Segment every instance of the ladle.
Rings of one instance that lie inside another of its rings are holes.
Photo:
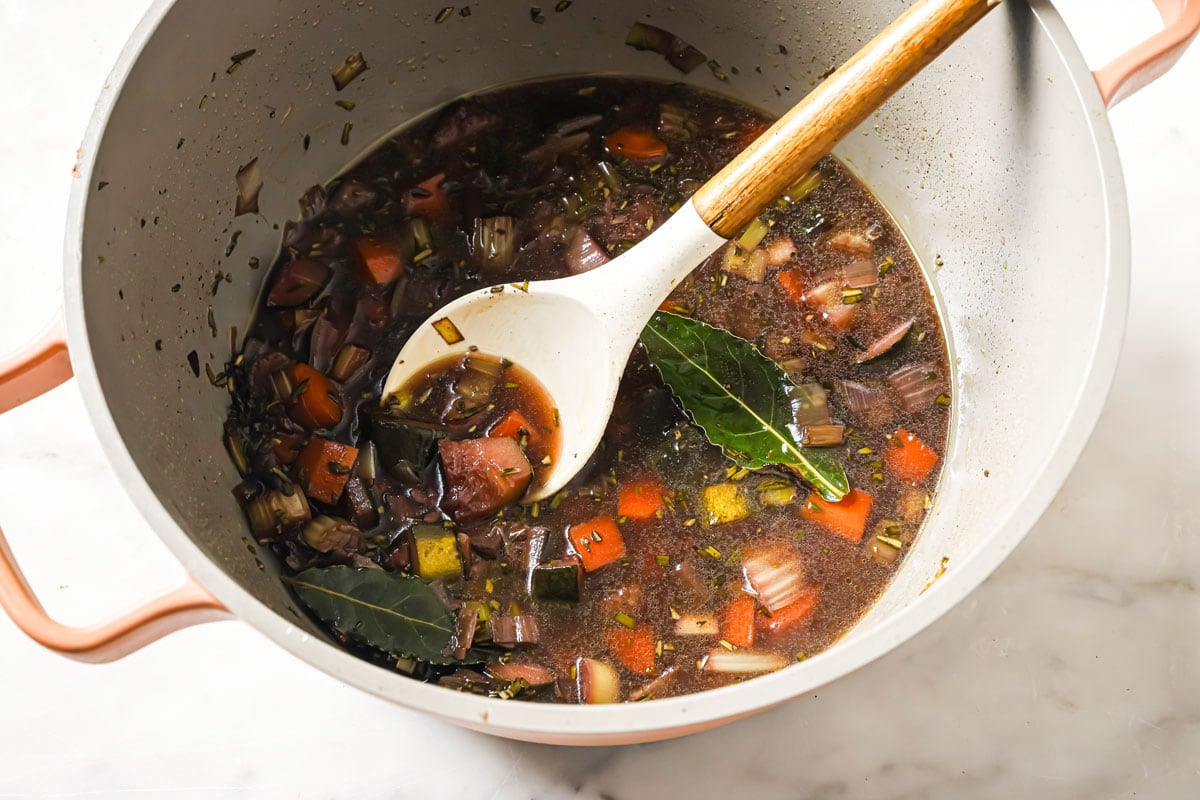
[[[704,185],[664,224],[634,247],[601,267],[573,277],[485,288],[452,301],[417,328],[398,355],[384,385],[384,400],[434,361],[473,350],[513,361],[539,378],[555,403],[562,428],[561,453],[527,500],[552,495],[574,476],[594,451],[606,429],[625,364],[647,320],[681,279],[750,223],[761,210],[799,180],[833,146],[996,5],[1001,0],[919,0],[814,89]]]

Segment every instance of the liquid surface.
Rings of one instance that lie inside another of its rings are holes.
[[[523,85],[460,101],[397,134],[332,184],[304,195],[305,218],[289,229],[246,353],[229,371],[236,382],[226,441],[246,480],[235,489],[259,538],[270,543],[291,573],[337,565],[421,576],[454,614],[458,628],[447,660],[471,651],[483,664],[431,664],[366,645],[356,630],[331,631],[364,658],[450,688],[537,701],[608,702],[664,697],[721,686],[804,659],[835,642],[879,596],[917,534],[939,473],[950,411],[948,358],[932,300],[905,238],[868,190],[831,157],[764,213],[746,233],[700,266],[662,306],[752,342],[791,377],[798,435],[842,458],[852,491],[842,503],[829,504],[787,470],[740,470],[693,424],[639,344],[631,357],[604,440],[583,471],[554,498],[524,507],[518,502],[556,446],[557,413],[519,366],[470,356],[433,368],[396,402],[380,406],[380,385],[409,332],[447,301],[483,286],[577,274],[619,254],[653,231],[704,181],[765,128],[770,120],[736,101],[676,85],[592,77]]]

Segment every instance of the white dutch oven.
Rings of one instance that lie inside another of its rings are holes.
[[[1026,534],[1060,486],[1093,427],[1113,373],[1127,305],[1129,246],[1124,189],[1105,107],[1167,69],[1200,27],[1200,5],[1192,0],[1157,0],[1167,29],[1093,77],[1059,17],[1045,1],[1005,3],[848,139],[837,152],[889,206],[927,267],[950,339],[956,407],[941,494],[915,549],[879,602],[837,646],[801,664],[732,687],[674,699],[604,707],[508,703],[424,685],[357,659],[335,646],[296,610],[267,555],[265,571],[243,543],[244,520],[229,490],[238,480],[219,440],[227,399],[188,367],[190,350],[218,370],[229,349],[225,330],[246,327],[261,275],[248,267],[252,255],[267,264],[304,188],[331,177],[357,152],[418,113],[480,88],[554,74],[621,72],[692,82],[779,113],[903,9],[904,2],[667,3],[578,1],[534,23],[528,4],[476,4],[437,23],[442,3],[224,3],[218,13],[203,0],[159,0],[138,26],[110,76],[86,135],[68,220],[65,254],[65,326],[54,324],[27,351],[0,365],[0,412],[31,398],[75,374],[112,467],[147,519],[195,580],[119,620],[86,629],[64,627],[45,616],[0,537],[0,601],[19,626],[47,646],[87,661],[111,660],[185,624],[233,614],[325,672],[386,699],[483,731],[527,740],[579,744],[630,743],[702,730],[795,698],[878,657],[931,623],[982,581]],[[625,31],[637,19],[673,30],[721,63],[727,83],[703,67],[684,78],[657,56],[624,47]],[[262,169],[261,215],[234,217],[235,171],[255,157]],[[330,70],[361,50],[371,68],[340,94],[332,86]],[[233,276],[214,298],[209,290],[218,269]],[[229,72],[231,54],[256,52]],[[345,122],[352,121],[351,148],[340,143]],[[334,105],[334,96],[357,104],[351,114]],[[220,337],[210,334],[210,305]]]

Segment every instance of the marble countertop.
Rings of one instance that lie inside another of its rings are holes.
[[[623,748],[567,749],[508,742],[460,730],[374,699],[315,671],[237,621],[184,630],[114,665],[81,666],[40,649],[0,616],[0,798],[174,796],[202,798],[382,797],[603,798],[719,796],[833,798],[1179,798],[1200,796],[1200,463],[1200,339],[1195,335],[1200,156],[1199,45],[1170,74],[1111,114],[1127,176],[1135,271],[1128,333],[1114,387],[1089,446],[1050,508],[1018,550],[986,583],[941,620],[885,658],[794,703],[712,732],[676,741]],[[0,275],[0,353],[14,349],[49,317],[61,290],[60,244],[74,156],[99,85],[148,0],[107,1],[0,2],[1,163],[11,180],[0,198]],[[0,419],[0,522],[50,611],[72,624],[94,620],[178,581],[182,572],[132,506],[107,468],[76,388],[71,383]],[[1062,0],[1059,4],[1093,64],[1155,28],[1152,4]]]

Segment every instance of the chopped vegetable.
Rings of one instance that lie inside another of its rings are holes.
[[[367,349],[353,344],[345,344],[339,351],[330,370],[330,377],[340,382],[346,382],[370,361],[371,352]]]
[[[664,56],[668,62],[682,73],[687,74],[708,61],[707,56],[695,47],[666,30],[639,22],[634,22],[629,29],[625,44],[641,51],[652,51]]]
[[[461,578],[463,573],[463,564],[458,547],[455,529],[436,524],[422,524],[414,525],[409,534],[410,552],[415,573],[424,580],[429,581],[437,580],[452,581]]]
[[[609,651],[630,672],[643,675],[653,673],[655,662],[655,640],[653,631],[646,625],[640,625],[631,630],[624,627],[611,628],[607,638]]]
[[[894,410],[882,392],[855,381],[842,380],[838,382],[838,387],[851,414],[858,422],[869,425],[884,425],[894,417]]]
[[[883,449],[883,459],[888,471],[895,476],[910,484],[919,484],[926,478],[938,461],[938,455],[919,438],[900,427],[892,436],[888,444]]]
[[[586,571],[594,572],[623,558],[626,552],[625,545],[617,524],[611,517],[602,516],[570,526],[568,533],[568,540],[575,553],[579,556]]]
[[[517,501],[525,491],[532,479],[532,469],[528,460],[515,441],[505,438],[483,438],[457,441],[442,438],[438,443],[445,486],[444,505],[457,520],[464,521],[486,517]]]
[[[755,628],[757,613],[754,598],[746,596],[739,596],[730,601],[726,606],[723,613],[720,628],[722,637],[731,644],[738,647],[752,647],[755,642]]]
[[[361,273],[365,281],[378,286],[390,284],[402,276],[405,268],[404,258],[398,246],[393,242],[375,238],[360,238],[354,242],[355,249]]]
[[[439,222],[447,221],[451,215],[451,206],[445,187],[445,173],[439,173],[419,183],[402,195],[401,202],[403,213],[408,216],[419,217],[430,221]]]
[[[530,687],[548,686],[554,682],[554,674],[546,667],[533,662],[511,661],[507,662],[499,661],[489,663],[486,668],[486,672],[498,680],[510,683],[522,681]]]
[[[771,551],[767,551],[746,557],[742,564],[747,580],[757,595],[759,601],[768,611],[773,612],[793,602],[803,591],[804,572],[802,564],[797,556]]]
[[[652,519],[659,515],[664,506],[663,497],[666,493],[666,489],[658,479],[653,477],[635,481],[625,482],[619,487],[617,515],[632,520],[645,520]]]
[[[235,178],[238,188],[235,209],[235,217],[248,213],[258,213],[259,209],[258,201],[263,182],[261,171],[257,157],[238,169]]]
[[[540,631],[535,617],[529,614],[518,614],[514,615],[496,615],[491,618],[492,638],[493,644],[509,649],[524,645],[537,645],[540,641]]]
[[[813,586],[804,588],[796,599],[787,605],[772,612],[767,616],[757,618],[758,625],[767,634],[773,636],[784,632],[808,620],[814,611],[820,596],[820,588]]]
[[[800,202],[819,187],[823,181],[823,174],[818,170],[814,169],[809,172],[798,180],[795,184],[787,189],[784,194],[784,199],[788,202],[795,204]]]
[[[610,260],[608,255],[600,245],[582,228],[577,228],[568,242],[564,256],[569,272],[574,275],[589,271],[606,263]]]
[[[683,636],[718,636],[721,632],[720,624],[715,616],[702,614],[689,613],[681,614],[675,622],[675,634]]]
[[[711,651],[704,661],[703,670],[707,672],[751,674],[775,671],[787,665],[788,660],[780,654],[772,652],[739,651],[733,652],[720,648]]]
[[[751,508],[741,485],[728,482],[706,487],[703,491],[703,520],[710,525],[724,524],[746,518],[751,512]]]
[[[394,474],[420,474],[433,461],[437,442],[447,434],[441,426],[403,418],[378,411],[363,417],[366,434],[375,445],[381,464]]]
[[[320,436],[313,436],[296,461],[296,472],[307,495],[324,503],[333,504],[337,502],[345,486],[358,455],[358,449]]]
[[[767,264],[774,267],[782,266],[790,261],[796,256],[797,252],[796,247],[792,239],[788,237],[784,237],[768,245],[765,249]]]
[[[331,76],[336,90],[340,91],[369,68],[361,52],[347,57],[344,63],[335,69]]]
[[[799,506],[800,517],[816,523],[822,527],[852,542],[862,541],[873,500],[871,495],[854,488],[840,502],[829,502],[812,493],[804,504]]]
[[[456,344],[464,340],[462,333],[453,322],[447,317],[443,317],[431,323],[435,330],[448,345]]]
[[[761,249],[757,248],[747,250],[738,245],[731,245],[726,248],[721,267],[723,272],[740,277],[754,283],[762,283],[766,277],[767,265],[767,253]]]
[[[605,661],[589,658],[581,658],[576,661],[575,670],[580,702],[587,704],[598,704],[617,703],[621,701],[621,688],[619,675],[611,664]]]
[[[891,350],[905,338],[914,324],[914,320],[910,318],[892,329],[881,337],[873,342],[861,353],[855,357],[854,363],[859,364],[872,360],[885,354]]]
[[[798,495],[798,490],[792,482],[784,480],[769,480],[757,486],[758,501],[761,506],[781,506],[790,505],[796,502]]]
[[[888,377],[888,382],[899,397],[902,407],[911,414],[920,411],[932,405],[941,391],[942,384],[938,376],[938,369],[931,363],[922,363],[900,369]]]
[[[267,298],[267,305],[271,307],[286,306],[295,306],[306,302],[318,294],[328,282],[331,275],[330,266],[311,258],[293,258],[290,262],[279,270]]]
[[[840,424],[824,424],[820,425],[805,425],[801,439],[802,444],[807,447],[821,447],[838,446],[844,443],[845,426]]]
[[[843,332],[847,330],[853,321],[857,310],[855,305],[843,302],[842,287],[835,281],[826,281],[804,292],[801,298],[801,303],[813,310],[836,331]]]
[[[514,263],[516,252],[516,232],[513,217],[499,216],[475,220],[470,243],[470,250],[478,264],[486,270],[507,268]]]
[[[320,515],[312,519],[303,529],[303,538],[310,548],[321,553],[335,553],[343,557],[360,551],[363,546],[363,535],[357,528],[344,520],[324,515]]]
[[[630,128],[622,128],[604,137],[605,149],[610,153],[632,159],[641,160],[660,158],[668,153],[667,145],[653,133],[649,131]]]
[[[342,419],[344,411],[340,396],[331,381],[323,374],[304,363],[299,362],[292,365],[288,372],[288,376],[292,389],[287,399],[291,404],[288,410],[289,415],[294,421],[310,430],[335,427]]]
[[[304,493],[294,486],[291,495],[278,491],[271,491],[251,500],[244,507],[253,532],[258,537],[267,537],[298,526],[311,519],[311,511]]]
[[[524,438],[532,439],[534,435],[534,428],[519,410],[514,409],[507,414],[488,431],[488,436],[509,438],[519,442]]]
[[[536,566],[531,573],[531,588],[533,596],[538,600],[549,601],[578,602],[581,596],[582,586],[582,573],[581,562],[578,557],[570,557],[565,559],[555,560]]]

